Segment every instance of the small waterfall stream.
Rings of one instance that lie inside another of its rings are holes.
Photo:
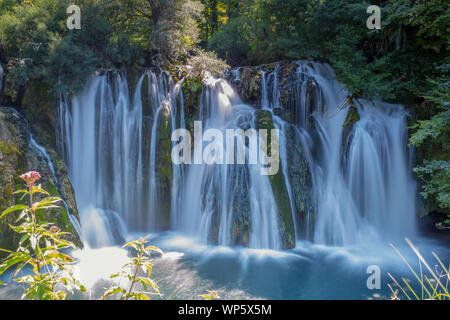
[[[319,244],[342,245],[374,241],[389,237],[411,235],[415,230],[415,185],[409,165],[406,131],[406,113],[402,106],[376,101],[359,100],[356,105],[360,118],[348,135],[343,135],[348,109],[343,107],[347,95],[329,65],[300,61],[290,83],[291,92],[287,101],[282,99],[281,88],[286,83],[280,80],[280,64],[270,71],[261,70],[261,108],[257,109],[242,102],[238,94],[226,80],[205,76],[198,107],[198,113],[188,121],[199,120],[203,126],[193,140],[192,165],[176,165],[160,155],[165,145],[174,146],[166,130],[193,128],[188,123],[181,81],[176,84],[167,72],[145,73],[137,82],[135,92],[130,94],[126,77],[120,74],[95,76],[82,92],[69,101],[62,95],[60,99],[59,120],[63,154],[68,165],[81,216],[83,233],[90,246],[97,247],[116,244],[124,239],[128,231],[155,231],[172,229],[197,237],[201,242],[229,246],[282,249],[289,219],[295,226],[294,238],[311,240]],[[260,174],[261,164],[248,164],[259,155],[250,153],[251,145],[259,143],[255,134],[236,142],[245,145],[245,164],[208,164],[208,154],[219,151],[225,154],[226,144],[200,135],[211,129],[217,129],[225,139],[225,132],[230,129],[257,130],[256,112],[269,112],[274,127],[279,133],[281,174],[288,205],[283,209],[277,201],[274,179]],[[231,78],[239,82],[241,69],[230,71]],[[287,221],[281,221],[282,210],[289,210]],[[163,183],[163,179],[170,179],[169,187]]]

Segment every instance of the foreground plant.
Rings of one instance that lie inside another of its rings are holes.
[[[65,300],[68,292],[73,293],[73,289],[86,290],[74,277],[72,267],[74,260],[68,255],[60,251],[64,249],[77,247],[71,242],[63,239],[68,233],[62,231],[56,226],[43,221],[38,221],[37,212],[58,208],[57,203],[63,201],[58,197],[53,197],[39,186],[35,186],[36,181],[42,177],[35,170],[19,176],[26,183],[27,189],[16,191],[15,194],[22,194],[21,199],[29,196],[29,205],[19,204],[8,208],[0,215],[0,219],[14,212],[20,212],[15,223],[22,222],[17,226],[10,226],[15,232],[23,235],[18,244],[18,248],[15,252],[1,249],[9,254],[0,266],[0,275],[15,266],[15,270],[11,278],[15,281],[26,285],[21,299],[58,300]],[[16,278],[19,272],[26,267],[31,267],[32,274],[26,275]],[[34,201],[37,195],[48,196],[38,202]],[[0,286],[4,284],[0,280]]]
[[[450,280],[449,268],[444,265],[437,255],[433,251],[432,253],[438,264],[434,269],[430,266],[409,239],[405,239],[405,240],[418,258],[420,265],[420,269],[419,273],[414,270],[405,258],[400,252],[400,251],[391,244],[396,252],[402,259],[411,271],[415,278],[419,282],[420,292],[414,289],[409,283],[407,279],[403,278],[401,279],[405,286],[404,288],[389,272],[388,274],[405,297],[409,300],[415,299],[418,300],[449,300],[450,298],[448,287]],[[392,299],[396,300],[400,300],[398,289],[396,291],[389,283],[388,286],[392,292]],[[429,275],[423,273],[422,264],[424,265],[429,274]]]
[[[123,246],[123,248],[130,248],[136,252],[135,256],[131,257],[129,262],[124,265],[121,271],[110,276],[111,279],[119,279],[102,295],[101,300],[116,294],[120,294],[120,300],[128,300],[132,299],[139,300],[150,300],[149,294],[156,294],[162,296],[157,285],[151,278],[153,264],[150,261],[151,251],[154,251],[163,254],[162,250],[154,246],[146,246],[149,235],[145,237],[128,243]],[[121,283],[124,279],[129,281],[129,285],[125,288],[121,286]],[[145,276],[142,277],[138,276],[140,269],[144,272]],[[137,285],[142,285],[143,291],[136,289]],[[152,289],[152,292],[147,292],[148,289]]]
[[[214,300],[219,299],[221,298],[216,291],[211,290],[207,290],[208,293],[207,294],[203,294],[199,295],[201,297],[206,300]]]

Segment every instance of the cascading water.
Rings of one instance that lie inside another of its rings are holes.
[[[198,163],[190,166],[187,172],[186,184],[184,188],[183,209],[184,213],[176,226],[182,230],[199,237],[204,242],[211,241],[220,245],[247,245],[252,248],[269,248],[280,249],[281,245],[277,217],[277,207],[268,177],[261,175],[259,165],[233,164],[212,164],[204,163]],[[222,79],[217,79],[207,76],[204,80],[205,84],[200,99],[200,107],[199,120],[203,120],[203,130],[214,129],[220,130],[225,135],[226,130],[255,128],[254,119],[254,109],[250,106],[243,104],[238,96],[228,83]],[[194,143],[196,152],[205,154],[221,141],[214,141],[202,149],[202,132],[198,132]],[[256,136],[251,136],[249,140],[249,145],[256,144]],[[246,159],[245,163],[249,163],[249,149],[246,147]],[[220,144],[219,149],[224,154],[227,146]],[[194,159],[199,159],[202,155],[194,155]],[[246,141],[238,141],[244,144]]]
[[[82,93],[74,97],[70,104],[61,96],[59,109],[60,131],[63,152],[69,168],[70,177],[76,193],[76,197],[82,221],[83,235],[89,245],[95,247],[111,245],[123,240],[128,229],[140,231],[150,229],[153,224],[156,209],[157,193],[155,178],[156,127],[159,112],[168,106],[173,108],[174,87],[167,75],[158,77],[150,73],[142,75],[137,83],[135,93],[131,100],[126,79],[120,75],[104,75],[93,78]],[[144,112],[142,102],[142,86],[147,75],[150,106],[149,110],[151,127],[148,131],[153,132],[149,149],[144,143]],[[178,84],[175,91],[180,93]],[[147,175],[150,179],[145,180]]]
[[[335,75],[329,66],[310,62],[299,62],[293,91],[291,97],[291,104],[287,106],[294,114],[298,140],[310,165],[313,178],[313,186],[317,194],[317,207],[314,214],[314,242],[335,245],[344,245],[376,240],[382,235],[392,237],[398,234],[402,236],[414,234],[415,226],[415,185],[407,157],[406,132],[406,114],[402,106],[364,100],[360,100],[357,108],[361,118],[354,127],[347,141],[342,141],[343,129],[348,110],[344,110],[342,103],[346,101],[346,94],[341,85],[335,80]],[[262,108],[273,109],[280,107],[279,100],[278,67],[267,78],[263,72],[262,85]],[[289,125],[274,114],[274,121],[284,136]],[[280,151],[283,165],[287,166],[286,151]],[[348,154],[343,155],[342,146],[348,144]],[[290,191],[290,181],[285,173],[285,181]],[[286,141],[279,144],[286,149]],[[292,202],[291,190],[289,196]],[[309,225],[305,229],[312,229]]]
[[[403,235],[413,234],[415,227],[415,210],[414,195],[416,190],[415,183],[411,179],[406,150],[407,146],[406,125],[406,114],[401,106],[382,103],[371,103],[365,100],[363,104],[365,110],[361,112],[361,119],[355,126],[351,138],[351,143],[346,162],[347,182],[352,197],[358,210],[370,224],[374,226],[381,235],[393,235],[397,233]]]
[[[59,109],[60,131],[63,153],[67,162],[81,215],[83,234],[89,245],[96,247],[115,244],[125,237],[127,230],[146,232],[171,228],[197,237],[204,242],[228,246],[241,245],[256,248],[282,249],[289,234],[289,220],[295,225],[294,238],[311,240],[320,244],[345,245],[413,233],[415,228],[415,186],[408,163],[405,122],[406,114],[401,106],[359,100],[356,107],[361,118],[345,136],[343,127],[349,110],[342,104],[346,99],[346,94],[328,65],[301,61],[289,81],[290,93],[287,101],[280,91],[287,81],[281,81],[279,64],[271,72],[261,69],[261,110],[243,103],[234,89],[226,80],[205,76],[196,118],[204,127],[194,134],[192,164],[173,165],[167,157],[175,143],[170,141],[170,132],[176,128],[187,128],[182,83],[175,83],[167,73],[146,73],[138,80],[132,100],[125,77],[118,75],[106,75],[93,78],[84,91],[69,102],[61,96]],[[237,141],[245,146],[245,164],[206,164],[204,155],[214,151],[225,153],[226,145],[204,138],[202,132],[217,128],[224,136],[227,129],[257,129],[256,112],[269,112],[273,125],[279,132],[282,187],[270,177],[260,174],[261,165],[249,164],[251,145],[257,142],[253,136]],[[232,83],[240,82],[241,68],[230,72]],[[280,190],[286,194],[288,205],[280,203]],[[147,80],[147,96],[142,95]],[[287,211],[290,218],[282,215]]]

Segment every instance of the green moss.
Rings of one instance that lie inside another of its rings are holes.
[[[255,125],[258,130],[263,129],[267,130],[267,147],[266,152],[268,155],[271,154],[271,130],[274,129],[273,119],[272,118],[272,114],[267,110],[256,110],[255,113]]]
[[[269,177],[269,178],[274,196],[278,208],[279,222],[280,232],[282,239],[284,249],[289,249],[295,247],[295,230],[291,207],[282,171],[280,163],[280,169],[278,173]]]
[[[357,107],[351,106],[349,110],[345,121],[343,125],[344,128],[351,128],[354,124],[360,120],[360,116],[356,108]]]
[[[156,153],[155,158],[156,162],[155,166],[156,172],[156,184],[158,188],[157,215],[157,221],[159,229],[167,229],[170,225],[171,200],[172,172],[170,128],[170,112],[168,108],[164,108],[159,113],[157,121],[157,128]]]
[[[201,93],[202,85],[202,80],[200,76],[193,78],[189,78],[184,82],[182,87],[184,98],[185,111],[186,127],[192,133],[194,126],[194,121],[199,118],[198,111],[199,101]]]
[[[346,156],[348,149],[349,145],[349,141],[347,141],[352,130],[355,124],[360,120],[360,116],[357,109],[352,105],[351,104],[349,111],[348,111],[346,119],[343,125],[342,141],[342,145],[343,155]]]
[[[282,165],[280,160],[280,167],[277,174],[269,176],[269,178],[276,203],[277,203],[279,219],[279,227],[280,233],[282,240],[284,250],[295,247],[295,230],[291,207],[289,198],[282,171]],[[268,130],[267,154],[271,154],[271,137],[270,130],[274,129],[273,119],[270,111],[264,110],[255,110],[255,125],[257,129],[264,129]]]
[[[8,156],[13,154],[17,154],[20,155],[21,153],[17,144],[9,142],[0,141],[0,150],[3,155]]]

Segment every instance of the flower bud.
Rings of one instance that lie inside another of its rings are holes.
[[[59,230],[60,229],[56,226],[51,226],[49,230],[50,232],[54,234],[58,232]]]

